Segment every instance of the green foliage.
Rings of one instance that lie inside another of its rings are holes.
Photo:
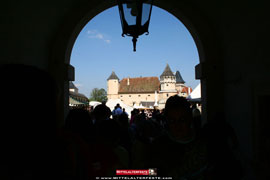
[[[91,91],[89,101],[90,101],[106,102],[107,100],[107,93],[105,89],[101,88],[102,89],[96,88],[95,88]]]

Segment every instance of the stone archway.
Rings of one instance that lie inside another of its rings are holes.
[[[155,2],[154,5],[171,13],[183,23],[189,31],[195,42],[198,50],[200,63],[196,67],[196,78],[201,80],[203,110],[204,114],[203,115],[204,119],[212,119],[214,113],[220,109],[223,109],[223,88],[221,79],[223,79],[223,67],[218,40],[215,36],[214,30],[211,26],[210,20],[192,3],[173,1],[160,0]],[[73,8],[66,20],[60,31],[53,49],[53,62],[52,71],[56,73],[62,81],[64,85],[62,91],[63,92],[62,99],[65,107],[63,110],[63,114],[68,105],[68,81],[74,79],[74,69],[70,64],[70,58],[72,49],[76,39],[83,27],[95,16],[105,10],[116,5],[116,1],[99,0],[93,0],[89,2]],[[216,90],[219,89],[220,97],[216,97]],[[219,106],[215,105],[218,101]],[[60,68],[63,71],[59,71]],[[58,74],[62,73],[62,75]]]

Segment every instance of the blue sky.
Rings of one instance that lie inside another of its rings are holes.
[[[194,40],[186,28],[176,17],[164,10],[157,7],[153,7],[152,12],[149,29],[149,35],[143,35],[138,38],[137,45],[137,51],[133,52],[132,37],[121,37],[122,31],[118,9],[117,7],[113,7],[102,12],[92,19],[81,31],[73,47],[71,58],[71,63],[75,68],[75,80],[74,84],[79,88],[79,92],[85,94],[88,98],[93,88],[102,88],[107,89],[107,79],[113,70],[120,79],[127,77],[135,77],[160,76],[168,62],[173,72],[179,70],[187,85],[192,87],[193,89],[199,84],[199,80],[195,80],[195,67],[199,62],[198,52]]]

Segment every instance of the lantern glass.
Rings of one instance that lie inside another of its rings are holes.
[[[146,22],[147,23],[149,21],[151,13],[151,9],[152,5],[151,6],[152,0],[147,0],[143,3],[142,8],[142,15],[141,26],[144,26]]]
[[[134,2],[132,1],[126,1],[126,2],[122,4],[124,17],[125,20],[129,26],[134,25],[136,25],[136,22],[138,14],[137,4],[135,0]]]

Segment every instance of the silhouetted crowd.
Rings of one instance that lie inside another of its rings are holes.
[[[131,113],[130,120],[124,108],[117,104],[112,112],[105,104],[97,105],[91,113],[85,110],[79,109],[75,109],[71,110],[67,118],[65,130],[69,137],[77,137],[67,142],[73,150],[79,148],[79,152],[72,151],[73,157],[77,162],[73,170],[74,174],[91,179],[100,176],[114,176],[117,169],[142,169],[157,168],[159,176],[173,177],[173,179],[240,179],[241,175],[240,163],[235,158],[232,150],[237,144],[237,139],[231,127],[224,119],[221,113],[217,117],[217,121],[208,123],[202,128],[200,112],[194,104],[193,106],[184,98],[176,95],[171,97],[167,100],[165,108],[161,111],[154,109],[149,117],[144,110],[134,109]],[[229,140],[233,143],[233,147],[228,144]],[[77,156],[81,151],[84,152]]]
[[[1,93],[6,104],[0,108],[2,116],[1,137],[2,148],[1,158],[2,170],[0,179],[50,179],[91,180],[101,176],[116,176],[116,169],[142,169],[157,168],[157,175],[182,180],[216,180],[241,179],[242,175],[241,163],[234,154],[234,150],[239,145],[232,127],[226,122],[223,113],[218,113],[214,121],[206,123],[202,128],[200,112],[184,98],[176,95],[169,98],[163,110],[152,110],[150,117],[144,110],[134,109],[131,113],[130,117],[118,103],[113,111],[104,104],[97,105],[91,112],[81,108],[70,109],[64,125],[57,124],[58,98],[57,86],[49,75],[38,69],[22,65],[15,66],[9,65],[0,68],[1,77],[8,76],[3,82],[7,87],[1,89]],[[21,104],[15,111],[12,105],[15,99]],[[13,97],[16,92],[20,96]],[[36,97],[43,97],[42,100]]]

